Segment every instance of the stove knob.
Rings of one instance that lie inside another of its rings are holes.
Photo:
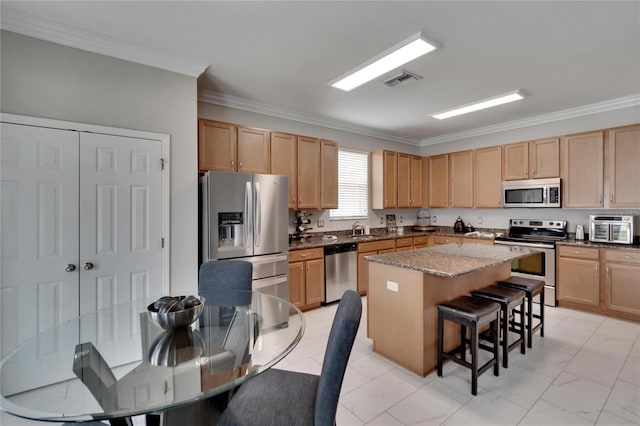
[[[549,222],[549,226],[553,226],[555,224],[553,222]]]

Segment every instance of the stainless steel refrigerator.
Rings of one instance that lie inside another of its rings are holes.
[[[202,232],[202,262],[224,259],[239,259],[253,262],[253,290],[273,295],[288,300],[289,296],[288,271],[288,180],[286,176],[224,172],[208,172],[201,178]],[[289,317],[288,309],[268,315],[277,319],[271,324],[263,324],[263,327],[286,325]]]

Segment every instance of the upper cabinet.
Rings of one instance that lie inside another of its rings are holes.
[[[449,156],[449,207],[458,208],[468,208],[473,207],[473,180],[474,176],[473,171],[473,165],[474,154],[472,150],[450,153]]]
[[[560,175],[560,145],[559,138],[550,138],[527,142],[523,142],[505,145],[502,147],[503,157],[503,180],[510,180],[531,179],[557,177]]]
[[[240,127],[225,123],[200,119],[199,124],[199,171],[206,171],[212,170],[221,171],[234,171],[252,173],[269,173],[270,167],[269,132],[265,130]]]
[[[428,192],[429,200],[428,207],[439,207],[444,208],[449,207],[449,154],[443,154],[429,157],[428,165],[429,175],[428,182],[429,188]]]
[[[397,153],[397,208],[414,208],[422,206],[422,157],[403,153]]]
[[[270,154],[271,162],[271,173],[275,175],[283,175],[288,176],[288,209],[297,209],[297,166],[298,162],[297,157],[297,136],[290,134],[275,132],[271,132],[271,139]]]
[[[320,180],[320,208],[325,209],[333,209],[338,208],[338,143],[323,140],[320,147],[321,151],[320,159],[321,163]]]
[[[215,170],[220,171],[237,171],[236,158],[236,145],[237,139],[236,130],[236,126],[226,123],[200,119],[199,122],[199,171]]]
[[[320,205],[320,166],[321,140],[303,136],[298,136],[298,150],[297,154],[298,172],[297,180],[298,192],[298,203],[297,208],[302,209],[318,209]]]
[[[478,149],[474,151],[474,207],[481,208],[502,208],[501,191],[502,165],[502,146],[491,147]]]
[[[423,165],[422,157],[418,156],[412,155],[410,161],[410,206],[413,208],[422,207],[423,203],[423,185],[422,179],[423,173],[422,169]]]
[[[566,136],[562,138],[561,146],[562,154],[563,206],[571,208],[580,208],[603,207],[604,195],[604,131],[593,132]]]
[[[384,150],[385,151],[373,151],[370,155],[370,205],[372,209],[396,208],[397,204],[397,183],[398,179],[397,166],[397,161],[398,153]]]
[[[608,186],[609,194],[608,199],[610,208],[640,208],[640,125],[635,125],[609,130],[607,132],[608,154]]]

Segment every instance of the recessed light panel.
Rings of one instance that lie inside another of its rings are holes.
[[[403,65],[437,48],[433,44],[428,42],[423,38],[422,33],[419,33],[389,49],[372,59],[359,66],[354,70],[350,71],[347,75],[329,83],[332,86],[345,91],[349,91],[377,77]]]
[[[515,101],[523,99],[523,96],[517,91],[500,96],[480,101],[448,111],[432,115],[433,118],[440,119],[444,119],[468,113],[496,106]]]

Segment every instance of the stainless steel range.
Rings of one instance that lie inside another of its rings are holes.
[[[495,238],[495,245],[501,245],[527,247],[538,249],[539,253],[512,262],[512,275],[542,280],[545,282],[545,305],[556,306],[555,251],[555,242],[566,239],[568,235],[567,230],[567,222],[562,220],[511,219],[508,236]]]

